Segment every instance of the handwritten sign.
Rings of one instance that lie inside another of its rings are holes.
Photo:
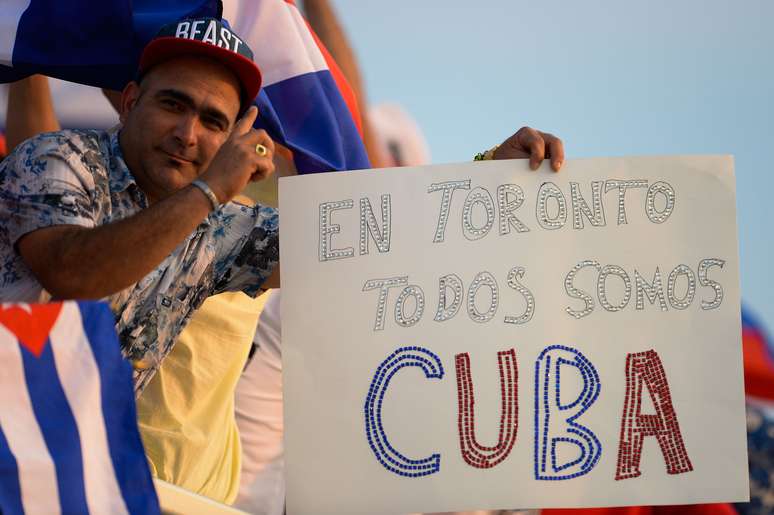
[[[746,501],[748,489],[740,333],[740,308],[733,163],[730,157],[695,156],[570,160],[561,173],[528,170],[526,161],[487,162],[293,177],[280,180],[283,351],[288,505],[290,513],[398,513],[494,508],[575,507]]]

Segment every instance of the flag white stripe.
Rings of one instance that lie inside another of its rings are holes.
[[[34,413],[26,382],[21,352],[17,338],[1,324],[0,326],[0,401],[0,425],[8,443],[10,449],[17,461],[18,475],[23,506],[26,514],[57,514],[61,513],[56,470]]]
[[[117,515],[128,513],[122,494],[115,475],[109,451],[109,447],[102,409],[101,384],[98,367],[83,327],[81,316],[77,303],[68,302],[63,304],[62,312],[50,334],[50,340],[59,378],[76,422],[80,437],[82,451],[86,500],[90,513],[108,513]]]
[[[0,65],[12,66],[12,59],[19,22],[23,14],[30,5],[31,0],[3,0],[0,3]]]
[[[243,37],[254,53],[254,59],[261,70],[264,87],[299,75],[328,69],[327,63],[312,36],[302,16],[296,7],[282,0],[266,0],[261,2],[240,2],[242,11],[230,13],[227,2],[224,6],[224,15],[234,26],[235,31]],[[244,20],[244,26],[240,25],[240,20]],[[243,10],[251,9],[249,13]]]

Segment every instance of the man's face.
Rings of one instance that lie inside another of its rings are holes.
[[[120,119],[123,125],[120,141],[126,163],[139,185],[152,201],[159,200],[188,185],[205,170],[220,147],[230,134],[240,107],[240,88],[235,75],[222,65],[208,59],[192,57],[183,57],[162,63],[150,70],[140,84],[130,83],[122,94]]]

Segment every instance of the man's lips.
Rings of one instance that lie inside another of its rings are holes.
[[[186,158],[177,154],[168,152],[162,149],[159,149],[161,153],[171,160],[181,164],[194,164],[196,160],[192,159]]]

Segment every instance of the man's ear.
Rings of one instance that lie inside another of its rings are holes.
[[[134,108],[140,96],[140,87],[138,83],[133,80],[126,85],[121,94],[119,105],[119,118],[121,123],[125,123],[129,112]]]

